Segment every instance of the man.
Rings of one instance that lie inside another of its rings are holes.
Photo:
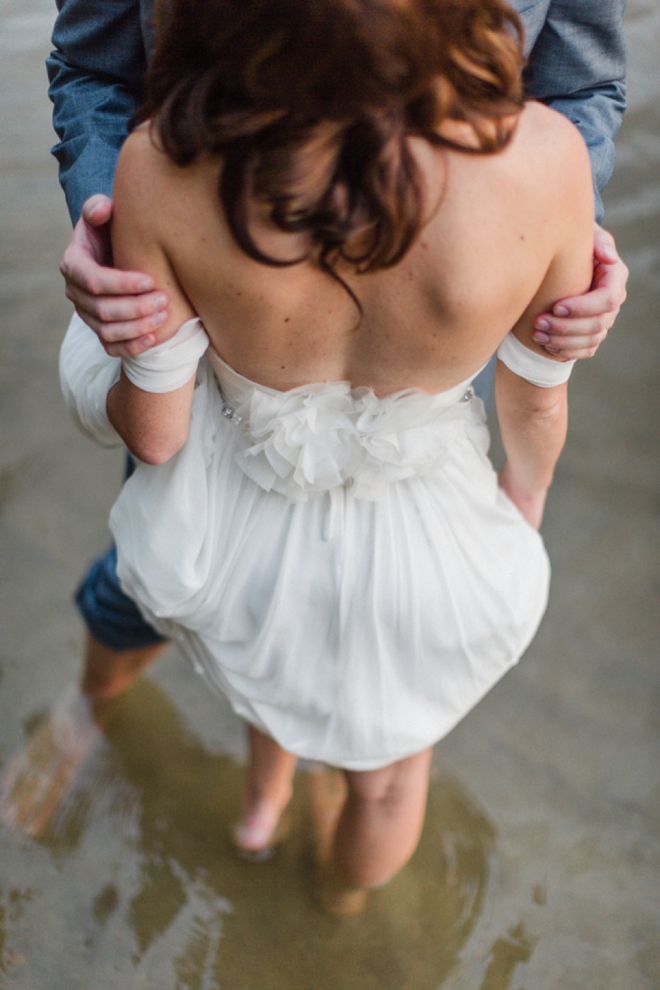
[[[168,299],[145,273],[118,272],[111,268],[108,222],[112,211],[110,196],[117,157],[131,116],[140,103],[141,86],[153,40],[153,0],[58,0],[59,12],[53,36],[56,49],[47,61],[55,127],[61,140],[53,150],[60,164],[60,179],[75,228],[61,265],[68,296],[111,355],[136,354],[156,344],[159,327],[165,322]],[[525,25],[529,63],[526,78],[527,92],[565,114],[580,130],[589,148],[594,180],[597,221],[602,220],[601,192],[613,172],[615,138],[625,106],[625,48],[622,24],[625,0],[516,0]],[[89,631],[83,690],[95,698],[110,697],[120,692],[163,648],[163,641],[142,619],[134,604],[119,589],[115,571],[114,548],[93,564],[76,597]],[[554,354],[580,358],[592,357],[613,322],[624,299],[627,270],[618,257],[610,234],[596,227],[594,281],[590,294],[562,301],[536,321],[536,340]],[[539,162],[539,182],[543,181],[543,162]]]

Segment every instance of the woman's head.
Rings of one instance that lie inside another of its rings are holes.
[[[161,0],[157,48],[147,78],[147,99],[136,120],[154,117],[165,152],[181,166],[206,153],[222,155],[220,194],[233,235],[248,254],[265,262],[247,227],[247,198],[253,195],[270,203],[272,220],[283,230],[308,230],[324,264],[341,255],[365,271],[393,264],[406,252],[420,226],[422,203],[418,176],[406,139],[414,134],[438,145],[451,144],[438,130],[447,116],[470,123],[474,139],[464,150],[490,152],[504,146],[521,103],[520,22],[503,0]]]

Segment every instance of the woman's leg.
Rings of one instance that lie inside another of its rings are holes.
[[[417,846],[423,825],[428,789],[428,779],[432,750],[428,749],[377,771],[345,772],[348,788],[348,795],[338,822],[334,844],[334,863],[354,887],[369,888],[383,885],[409,860]]]
[[[423,824],[428,788],[428,773],[433,750],[429,749],[376,771],[344,772],[345,784],[335,771],[311,779],[317,857],[320,869],[320,898],[326,909],[337,914],[349,914],[362,909],[367,889],[385,884],[409,860],[417,845]]]
[[[292,796],[292,782],[298,758],[282,748],[271,738],[249,725],[249,761],[248,778],[244,802],[244,816],[234,830],[234,841],[239,849],[246,852],[258,852],[269,849],[275,839],[281,814]]]

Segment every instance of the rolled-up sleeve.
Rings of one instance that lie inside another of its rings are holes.
[[[84,434],[104,447],[120,446],[122,441],[109,420],[106,407],[108,392],[119,379],[121,368],[121,359],[108,356],[94,332],[74,312],[69,325],[60,352],[60,383],[66,406],[75,423]]]
[[[127,132],[128,121],[139,105],[146,68],[146,58],[138,0],[61,0],[52,38],[55,48],[46,62],[50,85],[49,94],[54,104],[53,123],[60,141],[51,149],[59,163],[59,174],[72,221],[76,223],[86,198],[95,193],[111,194],[117,158]]]
[[[585,139],[590,155],[596,198],[597,220],[602,219],[603,211],[600,194],[611,177],[615,159],[614,140],[618,132],[626,105],[625,96],[626,51],[623,23],[625,0],[552,0],[549,6],[546,21],[532,49],[526,74],[526,89],[529,96],[541,100],[562,113],[576,125]]]

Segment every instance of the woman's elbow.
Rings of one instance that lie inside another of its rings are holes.
[[[149,437],[137,439],[127,443],[128,448],[132,455],[142,462],[152,466],[158,466],[164,464],[180,451],[184,445],[187,438],[187,432],[185,436],[171,436],[160,438]]]
[[[557,388],[545,389],[538,388],[526,399],[526,413],[537,418],[550,420],[565,413],[567,402],[567,394],[564,385]]]

